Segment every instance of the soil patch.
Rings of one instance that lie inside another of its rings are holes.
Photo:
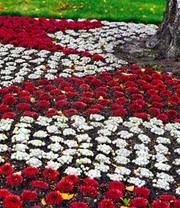
[[[161,51],[157,49],[148,49],[145,44],[147,40],[147,38],[140,38],[140,40],[139,41],[135,40],[129,41],[131,42],[126,42],[126,44],[122,46],[119,46],[115,48],[115,56],[126,61],[131,65],[134,64],[138,65],[142,67],[151,67],[155,69],[156,70],[163,72],[168,73],[176,78],[180,79],[180,57],[174,58],[162,58],[160,57]]]

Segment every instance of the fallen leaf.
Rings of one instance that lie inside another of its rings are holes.
[[[5,7],[0,7],[0,11],[4,11],[5,9]]]
[[[47,204],[44,197],[43,199],[42,197],[41,202],[41,204],[44,206]]]
[[[134,189],[134,186],[133,185],[131,186],[126,186],[126,190],[131,191],[131,193]]]
[[[59,192],[57,193],[61,194],[62,198],[65,200],[71,200],[75,195],[76,194],[63,193]]]

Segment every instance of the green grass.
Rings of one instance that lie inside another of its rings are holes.
[[[162,22],[163,14],[165,10],[166,0],[0,0],[0,15],[22,16],[37,17],[55,18],[64,19],[80,19],[78,18],[106,20],[113,21],[126,21],[149,23],[158,23]]]

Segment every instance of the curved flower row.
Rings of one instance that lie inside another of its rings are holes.
[[[174,121],[179,122],[180,94],[180,80],[174,79],[169,74],[161,74],[150,68],[143,69],[137,66],[132,66],[129,68],[123,68],[110,73],[111,72],[105,72],[101,73],[96,76],[87,76],[83,79],[72,77],[67,79],[63,78],[56,78],[55,80],[51,81],[45,79],[39,80],[35,83],[31,82],[23,82],[20,86],[12,85],[6,88],[0,89],[0,114],[3,119],[16,117],[16,111],[20,115],[36,117],[39,115],[45,115],[51,117],[57,115],[61,112],[68,116],[80,114],[81,115],[86,115],[103,113],[107,115],[126,117],[127,116],[135,116],[144,120],[156,117],[165,123]]]
[[[38,208],[47,205],[54,205],[62,207],[79,208],[77,207],[88,208],[88,204],[94,207],[103,208],[113,208],[116,206],[127,206],[130,208],[148,207],[151,203],[147,201],[150,196],[150,192],[147,188],[130,186],[126,187],[121,181],[113,181],[106,184],[100,184],[97,180],[89,178],[81,179],[75,175],[68,175],[62,178],[61,177],[59,172],[50,168],[45,168],[44,170],[40,170],[34,167],[28,166],[19,172],[15,172],[15,168],[8,163],[6,163],[0,167],[1,182],[0,197],[0,201],[2,201],[4,208],[14,208],[29,207]],[[180,200],[176,199],[176,196],[164,194],[159,196],[159,199],[154,200],[151,205],[152,208],[178,208],[180,205]],[[19,195],[13,194],[18,191]]]
[[[4,44],[12,44],[16,46],[38,49],[42,50],[42,49],[51,51],[55,51],[60,50],[66,53],[75,54],[79,52],[76,50],[63,48],[61,45],[56,45],[50,38],[47,34],[48,33],[53,33],[59,31],[64,31],[68,29],[79,30],[86,30],[102,26],[100,21],[92,21],[86,20],[77,22],[70,20],[72,21],[62,20],[58,21],[54,19],[46,20],[48,19],[42,18],[36,19],[32,18],[1,16],[0,19],[0,42]]]

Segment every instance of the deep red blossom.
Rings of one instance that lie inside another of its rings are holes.
[[[119,189],[111,189],[105,193],[105,197],[108,199],[110,199],[116,202],[122,201],[121,200],[121,199],[123,196],[122,190],[121,192]]]
[[[146,81],[151,81],[152,79],[152,77],[150,75],[146,74],[145,73],[142,77],[142,79],[144,79]]]
[[[36,191],[24,190],[21,195],[22,201],[35,201],[37,199],[37,195]]]
[[[120,109],[113,110],[111,114],[113,115],[111,116],[117,116],[124,117],[129,113],[123,108],[118,108]]]
[[[180,206],[180,199],[176,200],[175,200],[172,205],[172,208],[179,208]]]
[[[78,188],[78,191],[82,194],[86,196],[93,197],[93,198],[98,196],[98,193],[96,187],[87,185],[83,186],[79,186]]]
[[[141,69],[140,68],[140,66],[134,65],[132,65],[131,64],[130,69],[135,70]]]
[[[11,119],[15,119],[16,117],[16,113],[12,112],[8,112],[10,111],[7,112],[3,114],[2,114],[1,118],[4,119],[9,119],[7,118]]]
[[[78,113],[76,109],[67,109],[69,110],[64,110],[63,113],[65,116],[70,117],[74,115],[78,115]]]
[[[20,208],[22,204],[22,200],[21,202],[20,197],[12,194],[9,195],[5,198],[3,202],[4,208]]]
[[[143,100],[144,98],[142,94],[132,94],[132,98],[135,100],[139,99],[137,100]]]
[[[1,106],[0,104],[0,113],[3,113],[8,111],[9,110],[9,106],[7,105],[2,104]]]
[[[67,104],[67,100],[63,99],[65,100],[60,100],[56,101],[55,105],[58,107],[63,107],[67,106],[68,102]]]
[[[97,109],[102,110],[103,108],[104,107],[100,104],[93,104],[95,105],[91,105],[91,109]]]
[[[145,198],[141,197],[137,197],[133,199],[132,199],[130,203],[131,206],[134,206],[139,208],[142,207],[146,207],[148,204],[148,200]]]
[[[79,180],[78,176],[74,175],[67,175],[65,178],[65,180],[71,182],[74,186]]]
[[[90,91],[85,91],[87,92],[82,92],[82,97],[87,97],[92,98],[94,95],[94,93]]]
[[[27,116],[35,118],[38,118],[39,114],[35,112],[31,111],[25,111],[23,114],[23,116]]]
[[[107,93],[103,91],[96,91],[96,96],[97,98],[102,97],[106,99],[107,97]]]
[[[172,95],[172,91],[164,89],[163,88],[160,92],[161,97],[162,96],[167,96],[165,97]]]
[[[63,200],[62,196],[61,195],[61,194],[56,191],[55,191],[48,193],[46,197],[46,200],[47,204],[55,204],[60,205]]]
[[[151,102],[152,101],[161,102],[162,100],[162,98],[160,96],[152,94],[150,97]]]
[[[117,189],[121,191],[124,191],[125,189],[125,187],[123,183],[119,181],[114,181],[110,182],[107,186],[108,191],[109,190],[113,189]]]
[[[116,98],[113,100],[113,104],[114,103],[122,104],[122,105],[126,104],[128,100],[124,97],[118,97],[120,98]]]
[[[55,181],[58,179],[59,173],[58,171],[51,168],[45,168],[45,169],[42,174],[43,176],[44,177],[49,179]]]
[[[83,96],[80,100],[80,101],[85,103],[88,104],[92,104],[93,103],[93,99],[89,97],[85,97]]]
[[[35,104],[35,107],[39,109],[44,109],[49,107],[50,106],[50,102],[45,100],[40,100],[39,102]]]
[[[41,85],[45,85],[49,84],[49,80],[45,79],[40,79],[39,81],[38,79],[38,84]]]
[[[66,93],[67,97],[74,97],[78,96],[78,93],[74,91],[70,91]]]
[[[132,110],[134,112],[138,112],[142,111],[143,107],[142,105],[136,102],[132,102],[134,103],[131,103],[129,107],[131,111]]]
[[[127,93],[128,92],[132,94],[137,93],[139,91],[137,87],[130,87],[127,89]]]
[[[17,109],[23,111],[29,111],[30,109],[30,104],[26,103],[18,103],[20,104],[16,105]]]
[[[98,181],[94,179],[89,178],[85,178],[84,181],[85,185],[90,186],[98,187],[99,185]]]
[[[90,52],[86,51],[82,53],[82,56],[87,57],[91,57],[92,56]]]
[[[0,189],[0,199],[2,199],[6,197],[10,194],[12,194],[6,189]]]
[[[61,95],[62,93],[62,91],[58,89],[54,89],[50,91],[50,94],[53,95],[58,96],[56,95]]]
[[[168,116],[164,114],[159,114],[155,117],[158,119],[163,121],[163,123],[167,123],[168,121]]]
[[[17,101],[16,97],[14,95],[10,94],[7,94],[3,97],[2,102],[3,104],[8,105],[14,105]]]
[[[84,81],[85,80],[81,79],[74,77],[69,77],[68,80],[72,83],[78,86],[82,85],[83,83],[84,85]]]
[[[9,85],[11,86],[8,86],[8,91],[11,92],[18,92],[20,90],[18,86],[13,85]]]
[[[8,163],[3,164],[5,165],[0,166],[0,174],[7,176],[12,174],[14,172],[14,168]]]
[[[114,208],[115,206],[113,202],[114,201],[112,201],[108,199],[106,199],[102,200],[100,203],[99,201],[98,208]]]
[[[48,91],[50,91],[56,89],[56,86],[51,84],[48,84],[44,86],[44,89]]]
[[[38,168],[29,166],[27,167],[22,171],[22,175],[26,177],[32,178],[36,177],[39,173],[39,172]]]
[[[171,202],[176,200],[176,197],[174,195],[170,195],[164,194],[159,197],[159,198],[164,201]]]
[[[174,102],[179,103],[180,102],[180,98],[178,97],[179,96],[173,95],[169,97],[168,101],[171,102],[171,101]]]
[[[144,120],[146,120],[148,115],[146,114],[148,113],[142,112],[140,113],[134,113],[133,115],[138,118],[140,118]]]
[[[111,87],[115,86],[119,86],[119,85],[118,81],[113,80],[109,80],[107,83],[107,85]]]
[[[70,204],[70,208],[88,208],[88,205],[86,203],[82,202],[75,202],[77,201],[73,202]]]
[[[162,79],[162,75],[159,73],[155,72],[151,75],[153,79]]]
[[[158,115],[159,113],[160,115],[160,110],[158,108],[152,107],[148,109],[148,113],[152,116],[153,116],[153,117]]]
[[[96,87],[102,86],[103,84],[103,82],[99,79],[94,77],[91,81],[90,79],[91,86],[92,85]]]
[[[136,87],[137,85],[132,81],[128,81],[124,83],[126,84],[125,85],[128,87]]]
[[[166,114],[170,119],[177,119],[178,117],[178,113],[174,110],[168,110],[167,109]]]
[[[87,84],[82,84],[79,86],[82,91],[88,91],[92,88]]]
[[[57,189],[61,192],[67,193],[72,191],[74,187],[74,185],[71,181],[67,180],[61,180],[61,181],[57,183],[56,188]]]
[[[21,185],[23,182],[23,177],[21,175],[17,174],[13,174],[6,177],[6,184],[9,186],[15,187]]]
[[[98,97],[98,102],[100,105],[107,106],[110,102],[110,100],[108,99],[104,99],[102,98],[101,100],[101,96],[99,99]]]
[[[87,104],[83,102],[79,101],[75,101],[77,102],[72,103],[72,108],[78,109],[82,109],[86,108]]]
[[[146,94],[150,96],[153,95],[157,95],[157,94],[156,90],[152,89],[148,89],[150,90],[147,90]]]
[[[6,95],[5,94],[9,93],[8,89],[6,88],[1,88],[0,90],[0,94]]]
[[[103,60],[104,60],[104,57],[98,54],[94,54],[92,58],[94,58],[92,59],[96,61]]]
[[[48,109],[47,113],[46,111],[46,116],[48,117],[52,117],[58,114],[58,111],[52,108],[53,109]]]
[[[158,102],[154,101],[156,102],[152,102],[152,106],[153,106],[160,109],[163,108],[164,104],[162,102]]]
[[[41,180],[35,180],[31,182],[30,185],[33,189],[34,188],[45,189],[45,190],[49,189],[49,186],[47,182],[39,181]]]
[[[137,194],[137,195],[141,197],[148,198],[150,193],[149,189],[142,187],[135,187],[133,190],[133,192]]]
[[[123,97],[124,95],[124,93],[119,91],[114,91],[114,96],[117,97]]]
[[[165,202],[161,200],[154,200],[152,204],[152,208],[170,208],[170,206]]]
[[[101,113],[100,112],[100,110],[96,108],[90,108],[86,110],[86,115],[97,114]]]

